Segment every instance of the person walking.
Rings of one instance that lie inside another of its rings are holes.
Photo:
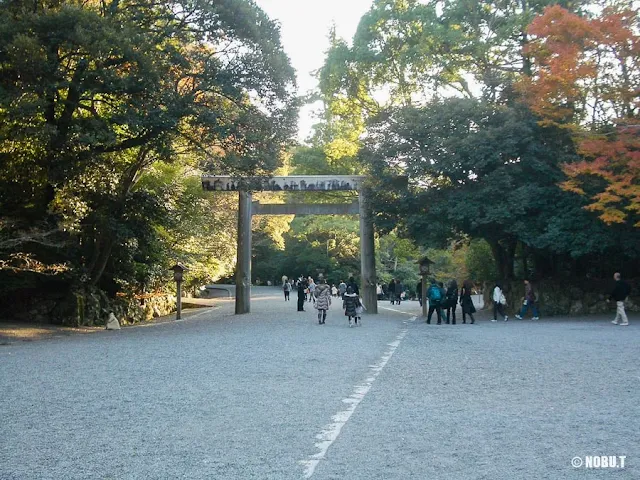
[[[448,325],[451,321],[452,326],[456,324],[456,311],[458,299],[459,292],[457,282],[454,278],[449,283],[447,290],[444,305],[445,310],[446,308],[446,322]]]
[[[443,298],[440,288],[437,284],[435,279],[431,279],[431,283],[427,291],[427,295],[429,303],[428,317],[427,318],[426,323],[429,324],[431,323],[431,318],[434,311],[436,311],[437,317],[437,325],[441,325],[442,318],[441,313],[441,305]]]
[[[396,280],[394,277],[390,282],[388,286],[388,291],[390,302],[393,305],[395,303],[395,299],[396,295],[395,296],[396,286]]]
[[[289,283],[288,279],[284,281],[283,286],[284,295],[285,301],[290,301],[291,284]]]
[[[348,287],[350,286],[355,294],[359,296],[359,288],[353,276],[352,275],[349,279]]]
[[[315,287],[314,291],[315,303],[315,307],[318,311],[318,324],[325,324],[326,320],[327,312],[331,303],[331,291],[330,287],[326,284],[326,280],[322,277],[319,284]]]
[[[493,318],[492,322],[497,322],[497,315],[498,313],[503,317],[505,322],[508,321],[508,316],[504,312],[504,305],[506,305],[506,298],[504,294],[502,289],[502,285],[497,281],[492,293],[493,309]]]
[[[462,308],[463,323],[466,324],[466,317],[468,314],[471,320],[470,324],[474,324],[475,322],[473,315],[476,311],[471,295],[472,295],[473,283],[469,280],[465,280],[462,289],[460,293],[460,304]]]
[[[314,294],[316,287],[316,285],[313,279],[314,278],[309,277],[308,280],[309,298],[309,302],[315,302],[315,298]]]
[[[354,291],[350,284],[343,298],[343,308],[345,312],[345,316],[348,316],[349,327],[353,327],[352,321],[353,317],[356,321],[357,326],[357,314],[356,309],[359,303],[359,297]]]
[[[521,321],[525,315],[530,307],[533,312],[532,320],[539,320],[539,315],[538,310],[536,304],[536,297],[535,292],[533,286],[528,279],[524,279],[525,290],[525,294],[522,307],[520,314],[516,314],[515,317]]]
[[[443,282],[438,282],[438,285],[441,295],[440,310],[441,316],[444,320],[444,312],[446,296],[446,290]]]
[[[345,282],[342,280],[341,280],[338,287],[339,293],[340,298],[343,298],[347,290],[347,286]]]
[[[625,310],[624,302],[630,293],[630,287],[628,283],[621,279],[621,274],[617,272],[614,274],[615,286],[610,296],[616,303],[616,314],[615,319],[611,322],[616,325],[628,326],[629,322]],[[618,323],[620,319],[622,323]]]
[[[396,280],[396,288],[395,292],[397,305],[400,305],[404,291],[404,285],[399,281],[401,280]]]
[[[297,311],[305,311],[304,306],[306,298],[307,284],[304,276],[301,275],[297,282]]]
[[[334,297],[337,297],[338,295],[338,290],[334,283],[333,285],[332,283],[331,291],[331,295]]]

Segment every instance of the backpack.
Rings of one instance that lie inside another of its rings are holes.
[[[429,300],[436,303],[440,302],[442,298],[441,292],[438,286],[436,285],[432,285],[429,289]]]

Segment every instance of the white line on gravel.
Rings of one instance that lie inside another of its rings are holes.
[[[380,359],[379,362],[369,367],[371,372],[364,382],[354,387],[354,391],[349,397],[341,400],[349,406],[332,417],[332,423],[326,425],[320,434],[315,436],[319,441],[314,445],[320,451],[306,459],[298,462],[305,467],[305,478],[310,478],[314,473],[320,461],[324,459],[328,450],[338,437],[342,429],[371,388],[373,383],[384,368],[408,332],[406,327],[397,335],[396,340],[388,344],[389,348]],[[413,322],[417,317],[414,316],[408,321]]]
[[[404,314],[406,315],[415,316],[415,313],[412,313],[408,312],[393,308],[387,307],[378,307],[385,310],[387,310],[392,311]],[[415,321],[415,318],[414,319]]]

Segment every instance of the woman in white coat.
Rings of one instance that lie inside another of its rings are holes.
[[[500,282],[496,282],[493,292],[492,296],[493,304],[493,322],[497,322],[497,313],[504,317],[504,322],[508,321],[508,316],[505,315],[503,306],[506,305],[506,298],[502,290]]]

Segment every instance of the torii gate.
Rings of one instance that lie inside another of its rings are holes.
[[[377,302],[374,234],[373,221],[368,196],[363,185],[365,176],[341,176],[320,175],[314,176],[245,177],[215,176],[202,176],[203,189],[209,191],[238,191],[239,197],[237,259],[235,314],[250,313],[251,265],[252,237],[251,220],[253,215],[359,214],[360,228],[361,274],[361,298],[369,314],[378,314]],[[358,201],[351,204],[262,204],[252,201],[252,191],[314,192],[323,191],[358,191]]]

